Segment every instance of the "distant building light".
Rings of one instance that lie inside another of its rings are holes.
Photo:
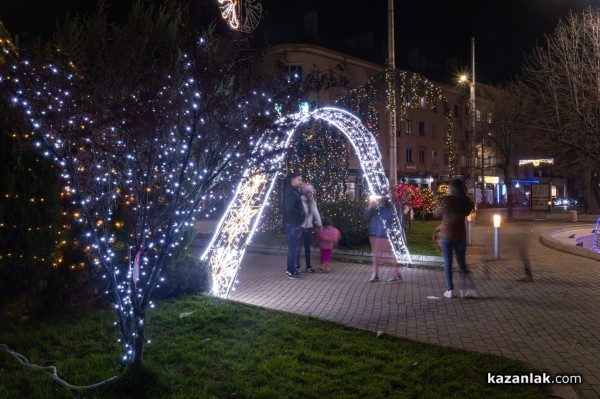
[[[552,158],[548,158],[544,159],[533,159],[519,160],[519,166],[528,165],[532,165],[536,167],[543,163],[546,164],[554,164],[554,159]]]

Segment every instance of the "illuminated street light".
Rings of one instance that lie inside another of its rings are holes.
[[[495,214],[493,215],[494,237],[494,260],[498,260],[499,258],[499,231],[501,224],[501,215],[499,214]]]

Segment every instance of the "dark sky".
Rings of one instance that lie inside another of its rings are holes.
[[[417,48],[430,68],[434,68],[440,77],[449,79],[457,72],[446,60],[454,57],[459,67],[465,68],[469,66],[471,36],[476,38],[477,81],[485,82],[499,82],[518,72],[523,53],[530,52],[536,42],[541,43],[545,34],[552,32],[558,20],[566,15],[569,9],[580,10],[589,6],[600,6],[600,0],[417,0],[411,3],[404,0],[395,0],[397,67],[408,68],[408,48]],[[319,37],[331,43],[370,31],[374,32],[374,47],[380,58],[384,56],[387,33],[387,0],[262,0],[266,17],[255,33],[255,37],[264,37],[265,31],[301,32],[305,11],[318,11]],[[57,17],[64,17],[66,9],[72,12],[94,5],[96,0],[0,0],[0,18],[12,34],[25,30],[37,34],[50,32],[55,25]],[[116,14],[123,14],[132,0],[105,0],[110,4],[114,3],[113,9]],[[187,0],[191,3],[209,2],[209,12],[217,13],[217,0]]]

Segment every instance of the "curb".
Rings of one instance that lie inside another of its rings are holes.
[[[334,249],[332,253],[332,259],[338,261],[366,264],[371,264],[372,260],[372,254],[367,251],[354,251]],[[438,256],[412,255],[411,257],[412,263],[409,264],[405,263],[402,264],[403,267],[414,268],[439,269],[443,269],[443,258]],[[250,253],[273,255],[282,255],[287,254],[287,246],[252,245],[247,247],[246,251]],[[382,263],[391,263],[396,260],[391,256],[384,256],[380,258]],[[312,256],[314,259],[319,257]],[[312,251],[313,254],[318,251]]]
[[[563,252],[569,253],[574,255],[579,256],[598,261],[600,261],[600,253],[595,253],[590,250],[575,246],[576,245],[567,244],[558,240],[553,238],[553,234],[564,232],[572,230],[578,230],[582,227],[567,227],[543,233],[539,239],[540,243],[547,247]]]

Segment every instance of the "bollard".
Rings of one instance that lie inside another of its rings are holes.
[[[471,213],[470,215],[468,215],[466,219],[467,227],[467,244],[468,246],[472,246],[472,240],[473,218]]]
[[[568,211],[569,215],[569,221],[572,222],[577,222],[578,220],[577,211],[575,210],[570,210]]]
[[[501,217],[498,213],[493,215],[494,235],[494,260],[498,260],[499,258],[499,230],[501,222]]]

